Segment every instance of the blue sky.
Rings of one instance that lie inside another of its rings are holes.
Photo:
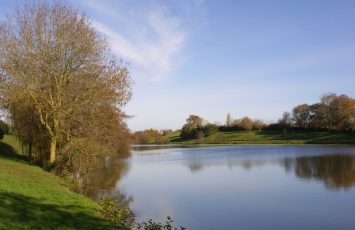
[[[266,122],[276,121],[285,110],[290,111],[296,104],[317,102],[323,93],[332,92],[355,96],[355,0],[258,0],[228,1],[206,0],[148,0],[144,1],[124,0],[99,0],[65,1],[88,16],[99,31],[105,34],[114,53],[120,58],[129,62],[133,80],[133,98],[124,110],[134,117],[127,121],[131,130],[139,130],[149,128],[163,129],[170,128],[180,128],[189,114],[196,114],[211,122],[224,123],[228,112],[235,118],[245,116],[262,119]],[[25,1],[15,1],[1,0],[0,18],[14,11],[17,5],[23,5]]]

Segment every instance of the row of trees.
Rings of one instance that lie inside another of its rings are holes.
[[[225,126],[221,126],[218,128],[222,131],[236,131],[245,130],[249,131],[254,130],[261,130],[267,126],[262,120],[258,119],[252,119],[248,117],[247,116],[240,119],[233,119],[229,112],[227,115],[226,124]]]
[[[132,139],[133,143],[138,144],[167,144],[169,143],[169,139],[168,135],[173,131],[171,130],[161,130],[150,129],[142,131],[137,131],[132,134]]]
[[[129,131],[125,123],[125,115],[121,108],[129,101],[131,94],[131,82],[129,72],[125,65],[118,61],[111,52],[106,41],[101,34],[97,32],[85,15],[81,15],[75,10],[59,3],[52,5],[44,3],[28,5],[19,10],[0,25],[0,101],[1,109],[6,112],[16,134],[25,146],[26,151],[31,158],[40,159],[44,164],[56,165],[61,170],[77,171],[86,168],[103,155],[118,156],[126,155],[129,150]]]
[[[282,129],[295,128],[319,130],[340,131],[355,131],[355,99],[343,94],[341,95],[337,95],[333,93],[322,95],[320,102],[311,105],[307,104],[302,104],[295,106],[291,112],[284,112],[277,123],[266,124],[259,119],[253,120],[247,117],[240,119],[234,120],[230,114],[227,114],[226,125],[219,128],[222,131],[252,130],[273,129]]]
[[[326,94],[321,97],[320,102],[311,105],[305,104],[298,105],[293,108],[292,113],[288,112],[284,112],[277,123],[266,124],[261,119],[252,119],[248,117],[244,117],[240,119],[233,119],[230,113],[227,114],[226,123],[225,125],[212,124],[205,121],[200,117],[196,115],[190,115],[187,119],[181,131],[181,138],[188,139],[197,139],[214,134],[219,131],[235,131],[268,130],[281,130],[293,128],[294,129],[317,130],[340,131],[355,131],[355,100],[346,95],[337,95],[332,93],[330,94]]]
[[[305,104],[298,105],[293,108],[292,112],[284,112],[281,118],[278,123],[284,127],[295,127],[307,129],[323,129],[335,131],[355,131],[355,99],[351,98],[346,95],[337,95],[332,93],[330,94],[326,94],[321,97],[320,102],[311,105]]]

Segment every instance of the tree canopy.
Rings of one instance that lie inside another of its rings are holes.
[[[127,149],[128,131],[124,120],[125,116],[122,110],[123,106],[129,101],[131,94],[131,83],[129,71],[126,66],[117,60],[110,50],[105,38],[95,30],[86,16],[79,14],[76,10],[58,3],[53,5],[42,3],[38,4],[28,4],[23,8],[17,10],[15,14],[7,18],[0,26],[0,87],[1,105],[9,114],[17,134],[29,148],[30,152],[35,150],[38,158],[51,163],[60,162],[71,169],[82,167],[87,162],[102,154],[115,155]]]

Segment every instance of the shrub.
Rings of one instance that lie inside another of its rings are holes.
[[[202,130],[205,136],[209,136],[214,134],[218,132],[218,126],[214,124],[208,124],[204,126],[203,125]]]
[[[165,224],[161,223],[154,222],[151,218],[150,220],[145,222],[139,223],[136,224],[136,228],[139,230],[141,229],[146,230],[174,230],[172,229],[176,230],[180,229],[181,230],[185,230],[186,228],[180,226],[180,228],[175,227],[172,225],[173,221],[171,218],[171,217],[168,216],[166,221]]]
[[[99,211],[102,216],[106,219],[112,222],[120,228],[126,229],[130,229],[132,228],[134,224],[135,218],[134,214],[126,203],[118,201],[112,197],[102,197],[99,203],[100,209]]]
[[[199,140],[204,138],[205,136],[204,132],[200,130],[196,131],[195,135],[195,139],[198,139]]]

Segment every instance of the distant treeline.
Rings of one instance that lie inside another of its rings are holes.
[[[252,119],[246,116],[239,119],[233,119],[230,113],[227,114],[226,123],[223,125],[215,123],[209,123],[201,117],[197,115],[190,115],[187,119],[181,130],[174,131],[170,130],[162,130],[160,131],[152,129],[133,133],[133,139],[134,143],[145,144],[154,143],[161,144],[168,143],[171,133],[180,133],[180,138],[184,140],[193,139],[201,139],[205,137],[210,136],[218,132],[237,131],[267,130],[282,131],[322,131],[345,132],[355,132],[355,99],[343,94],[337,95],[333,93],[323,95],[320,99],[320,102],[313,104],[301,104],[296,106],[289,112],[284,112],[281,117],[277,122],[267,124],[260,119]]]
[[[353,132],[355,129],[355,100],[346,95],[337,95],[333,93],[329,94],[326,94],[321,97],[320,102],[311,105],[307,104],[301,104],[294,107],[291,112],[284,112],[277,123],[266,124],[261,119],[252,119],[248,117],[244,117],[240,119],[232,119],[231,115],[227,113],[226,125],[221,125],[213,124],[206,122],[200,117],[196,115],[190,115],[181,131],[181,138],[188,139],[199,139],[213,134],[219,131],[223,132],[228,131],[236,131],[267,130],[277,130],[322,131]]]
[[[146,129],[148,130],[134,132],[132,135],[132,142],[135,144],[168,144],[169,142],[169,140],[168,135],[172,133],[174,131],[170,130],[164,130]]]

